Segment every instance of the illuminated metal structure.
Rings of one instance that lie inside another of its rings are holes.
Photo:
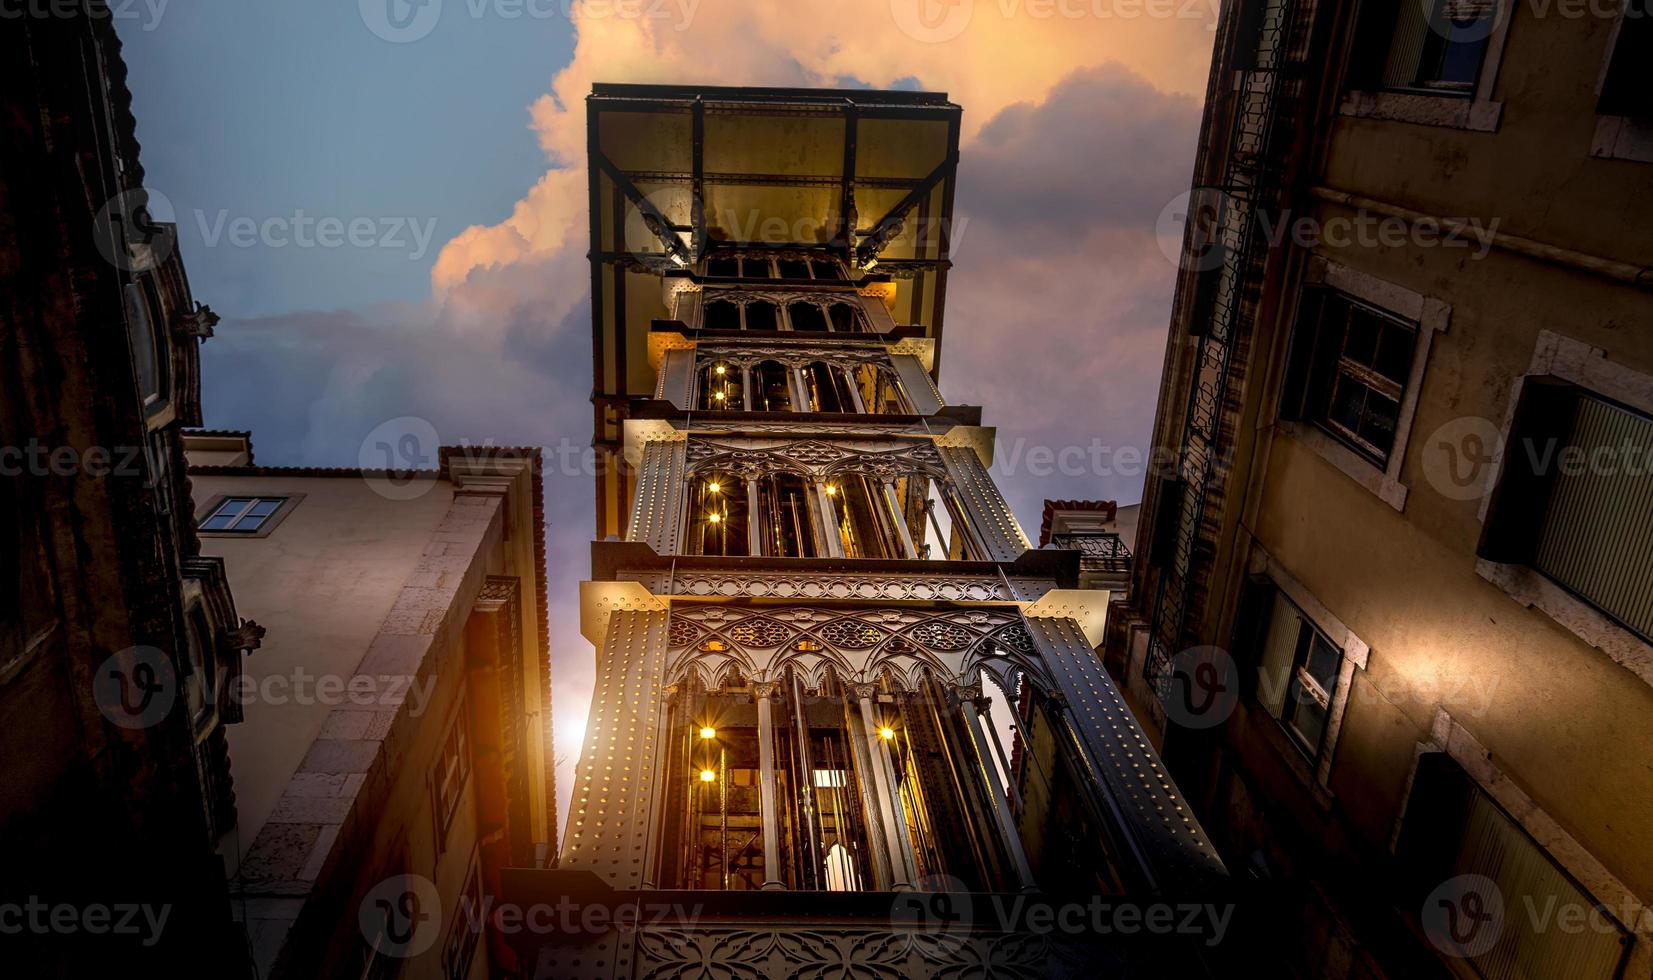
[[[540,945],[540,976],[759,976],[817,961],[930,976],[984,954],[1030,965],[1059,963],[1058,944],[964,924],[965,941],[924,945],[925,931],[891,927],[892,893],[1151,895],[1198,889],[1224,870],[1096,656],[1109,593],[1078,588],[1079,552],[1032,547],[988,474],[994,435],[973,407],[945,405],[933,381],[941,345],[960,109],[936,93],[599,85],[588,100],[597,444],[608,461],[597,481],[599,538],[582,598],[583,632],[598,649],[596,685],[558,871],[523,871],[506,884],[521,903],[575,899],[646,911],[660,894],[701,914]],[[1015,711],[1016,745],[1001,734]]]

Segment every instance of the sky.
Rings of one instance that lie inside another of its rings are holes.
[[[1176,252],[1210,59],[1216,0],[281,0],[111,0],[124,46],[152,212],[175,221],[193,292],[224,318],[203,350],[205,424],[252,430],[258,462],[268,465],[362,465],[369,432],[433,431],[441,443],[547,446],[548,585],[560,811],[564,816],[594,676],[593,649],[578,633],[578,582],[589,573],[593,480],[580,458],[591,440],[590,312],[585,238],[584,97],[594,82],[913,88],[946,91],[964,112],[942,391],[949,402],[984,405],[984,423],[998,428],[995,476],[1023,526],[1036,539],[1044,498],[1139,500],[1166,340]]]

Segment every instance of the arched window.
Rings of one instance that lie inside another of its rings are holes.
[[[834,332],[866,332],[863,319],[856,307],[848,303],[839,302],[832,305],[829,311],[831,327]]]
[[[691,481],[688,506],[689,524],[688,545],[691,554],[724,556],[744,556],[749,553],[748,500],[744,481],[732,474],[724,473],[699,474]]]
[[[826,332],[828,327],[826,318],[821,309],[812,302],[792,302],[788,307],[788,315],[793,330],[807,332]]]
[[[817,540],[813,511],[809,504],[810,486],[802,476],[792,473],[773,473],[761,478],[759,485],[759,507],[758,524],[763,554],[775,557],[816,557],[824,553]]]
[[[860,475],[846,473],[826,484],[825,491],[831,504],[834,527],[846,558],[901,558],[905,556],[894,522],[898,517],[891,514],[881,485]]]
[[[706,330],[741,330],[740,311],[737,305],[731,301],[719,299],[707,302],[703,309],[702,325]]]
[[[793,411],[790,381],[790,373],[786,366],[776,361],[764,361],[752,370],[752,407],[754,411],[769,412]]]
[[[809,262],[805,260],[779,259],[777,263],[780,278],[787,279],[811,279]]]
[[[823,362],[814,362],[803,371],[811,412],[850,413],[857,410],[847,374],[841,369]]]
[[[778,307],[774,302],[759,300],[748,303],[745,308],[746,330],[763,330],[772,331],[778,329]]]
[[[866,412],[876,414],[912,414],[913,410],[898,380],[892,371],[873,364],[862,364],[855,369],[855,383],[860,393],[863,406]]]
[[[742,375],[739,368],[726,362],[718,362],[703,368],[701,375],[698,407],[702,410],[744,410]]]
[[[838,263],[834,260],[824,260],[818,259],[811,262],[815,278],[819,280],[831,280],[842,281],[844,276]]]
[[[706,266],[706,275],[716,277],[727,277],[732,278],[739,277],[740,273],[739,259],[735,256],[712,257],[708,258]]]

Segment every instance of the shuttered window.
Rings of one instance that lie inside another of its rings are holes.
[[[1572,460],[1557,458],[1547,511],[1539,529],[1534,567],[1645,638],[1653,638],[1653,481],[1648,472],[1649,454],[1653,452],[1653,420],[1593,397],[1579,397],[1566,450],[1572,450]]]
[[[1515,416],[1478,555],[1489,560],[1530,566],[1645,640],[1653,641],[1653,419],[1565,382],[1547,378],[1527,378]]]
[[[1630,937],[1614,910],[1603,906],[1566,873],[1532,837],[1473,782],[1450,758],[1437,753],[1421,756],[1397,854],[1408,875],[1427,930],[1431,923],[1431,903],[1456,903],[1485,917],[1473,922],[1468,914],[1435,918],[1434,926],[1446,925],[1453,932],[1436,938],[1464,957],[1485,980],[1523,980],[1540,977],[1566,977],[1570,980],[1613,980],[1621,976]],[[1497,895],[1476,894],[1478,909],[1470,909],[1450,883],[1463,875],[1480,875],[1494,884]],[[1487,911],[1501,907],[1501,916]]]
[[[1496,21],[1496,0],[1370,0],[1363,5],[1359,30],[1361,46],[1373,54],[1358,56],[1354,81],[1384,89],[1450,95],[1472,95]]]

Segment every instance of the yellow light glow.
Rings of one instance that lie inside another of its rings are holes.
[[[700,737],[707,740],[714,739],[717,733],[715,728],[711,727],[702,727],[700,730]]]
[[[726,396],[723,392],[718,392],[714,394],[714,399],[720,401],[725,400]]]
[[[889,727],[881,727],[878,734],[880,738],[887,741],[894,739],[895,733],[893,729]]]
[[[709,769],[700,771],[700,778],[702,782],[712,782],[716,780],[716,773]]]
[[[707,488],[710,493],[719,493],[721,489],[721,484],[717,482],[712,482],[708,484]]]
[[[713,513],[707,516],[708,522],[714,524],[719,523],[721,519],[719,514]]]
[[[726,367],[722,365],[718,365],[715,369],[715,374],[720,376],[725,375],[727,371]]]
[[[827,495],[832,496],[836,495],[837,489],[835,485],[828,484],[825,489]]]

